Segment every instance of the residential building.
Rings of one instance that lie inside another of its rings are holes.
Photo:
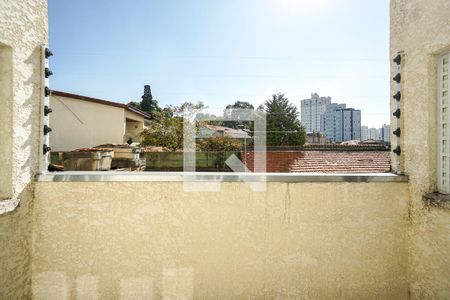
[[[361,141],[364,141],[369,139],[369,130],[368,126],[361,126]]]
[[[369,134],[368,139],[370,139],[376,141],[381,140],[381,138],[380,129],[376,128],[370,128],[369,130]]]
[[[244,144],[248,144],[252,142],[252,137],[248,131],[241,129],[237,129],[221,126],[208,124],[200,128],[197,138],[201,139],[205,138],[216,137],[228,137],[239,140]]]
[[[312,93],[310,99],[301,100],[301,123],[304,125],[306,132],[310,133],[315,132],[319,132],[323,131],[321,127],[320,117],[326,110],[327,105],[331,104],[331,97],[321,97],[316,93]]]
[[[391,140],[391,126],[389,125],[383,124],[382,128],[380,130],[381,136],[381,140],[388,144],[390,144]]]
[[[317,132],[311,133],[311,132],[306,134],[306,142],[309,144],[324,144],[328,141],[327,140],[322,132]]]
[[[390,143],[390,125],[383,124],[382,128],[370,128],[367,126],[362,126],[361,129],[361,141],[371,140],[378,141],[382,141],[386,143]]]
[[[53,110],[51,122],[52,132],[50,139],[53,151],[69,151],[81,148],[88,148],[103,144],[121,144],[127,142],[130,138],[136,142],[139,134],[146,128],[150,121],[150,115],[130,105],[58,91],[53,91],[50,98],[50,104]]]
[[[357,139],[358,141],[361,137],[361,111],[350,108],[346,108],[346,104],[339,104],[334,103],[327,105],[325,113],[321,117],[321,127],[322,127],[326,137],[328,139],[332,142],[341,142],[353,140]]]

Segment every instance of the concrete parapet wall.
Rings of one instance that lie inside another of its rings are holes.
[[[376,299],[406,299],[408,291],[406,276],[407,265],[406,230],[408,213],[407,206],[407,183],[290,183],[270,182],[266,193],[252,192],[246,184],[237,182],[223,183],[221,193],[184,193],[182,182],[117,182],[111,183],[41,182],[36,185],[36,197],[34,205],[33,294],[35,299],[51,299],[76,298],[86,294],[91,298],[117,299],[122,295],[129,295],[158,298],[163,297],[211,299],[247,298]]]

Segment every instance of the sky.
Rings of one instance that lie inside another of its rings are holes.
[[[276,93],[282,93],[299,108],[301,99],[309,98],[313,91],[322,96],[331,96],[333,102],[343,103],[362,111],[362,124],[377,128],[389,123],[390,80],[389,55],[389,0],[169,0],[49,0],[49,47],[55,53],[50,62],[54,74],[51,78],[51,89],[120,102],[140,101],[145,83],[151,85],[153,95],[161,106],[201,101],[211,108],[220,110],[238,100],[248,101],[257,106]]]

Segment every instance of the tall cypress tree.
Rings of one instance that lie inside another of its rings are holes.
[[[149,113],[153,118],[153,113],[156,112],[161,111],[161,109],[158,105],[158,101],[154,99],[153,98],[150,85],[145,85],[144,88],[144,93],[142,97],[142,102],[141,100],[140,106],[141,110],[142,110]]]

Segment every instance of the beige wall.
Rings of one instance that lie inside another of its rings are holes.
[[[125,130],[125,111],[123,108],[105,105],[66,97],[56,96],[51,96],[50,103],[53,110],[50,120],[51,127],[53,131],[50,136],[50,144],[53,151],[69,151],[81,148],[91,147],[108,143],[119,144],[124,142]]]
[[[126,123],[126,135],[125,140],[126,140],[131,137],[135,143],[139,141],[138,135],[145,129],[144,125],[145,121],[143,117],[140,115],[130,111],[125,111]]]
[[[118,299],[120,295],[150,295],[157,299],[163,296],[193,296],[199,299],[299,298],[308,299],[407,299],[406,267],[407,183],[269,183],[267,193],[254,193],[244,183],[224,183],[220,193],[184,193],[182,182],[88,183],[41,183],[37,184],[34,211],[33,291],[35,299],[74,299],[82,295],[107,299]]]
[[[0,120],[3,120],[3,125],[2,130],[0,130],[0,179],[0,199],[8,198],[12,196],[12,153],[10,150],[12,147],[13,115],[12,110],[13,102],[7,99],[13,99],[13,65],[12,48],[5,45],[0,44],[0,102],[2,106],[0,110]]]
[[[39,120],[42,71],[40,61],[41,57],[40,46],[47,42],[47,2],[43,0],[1,0],[0,6],[0,117],[2,124],[0,131],[0,299],[29,299],[31,295],[31,261],[32,201],[33,189],[31,183],[38,168],[38,142],[40,130]],[[14,208],[19,199],[21,203],[20,208]]]
[[[402,152],[404,156],[404,170],[410,179],[409,189],[411,198],[410,204],[411,224],[409,233],[410,239],[409,249],[410,253],[409,270],[411,295],[413,299],[450,299],[450,232],[450,211],[441,208],[431,207],[423,207],[422,194],[436,190],[436,156],[437,146],[436,137],[437,129],[436,125],[437,119],[436,107],[437,73],[436,67],[437,57],[441,52],[450,50],[450,0],[435,0],[431,1],[419,0],[391,0],[391,56],[394,57],[396,52],[401,50],[405,52],[405,57],[403,66],[402,99],[401,103],[403,124],[402,131],[403,139]],[[392,64],[392,77],[396,73],[394,64]],[[396,124],[393,117],[392,124]],[[394,94],[394,84],[392,90]]]

